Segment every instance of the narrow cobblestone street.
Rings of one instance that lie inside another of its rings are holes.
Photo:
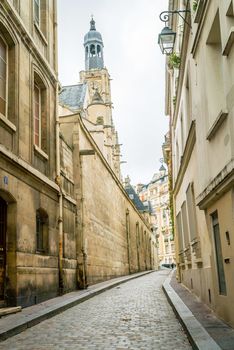
[[[0,344],[0,349],[30,350],[53,349],[91,349],[110,350],[132,349],[177,350],[191,349],[189,342],[173,312],[162,290],[162,285],[169,272],[164,270],[147,275],[133,280],[105,292],[27,330],[1,343]]]

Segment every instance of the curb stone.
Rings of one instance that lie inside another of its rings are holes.
[[[221,348],[208,333],[198,320],[195,317],[189,309],[183,302],[181,299],[171,286],[170,284],[171,278],[171,274],[163,284],[163,290],[167,298],[175,313],[187,334],[187,335],[194,350],[222,350]]]

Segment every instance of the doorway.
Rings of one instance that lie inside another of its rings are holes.
[[[219,288],[219,294],[224,295],[228,294],[227,293],[226,286],[225,274],[224,270],[223,259],[221,241],[219,223],[217,210],[216,212],[212,214],[212,221],[214,240],[215,247],[216,261],[218,278]]]

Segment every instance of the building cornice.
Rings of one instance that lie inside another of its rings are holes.
[[[176,196],[180,188],[185,173],[189,162],[191,157],[192,152],[196,141],[196,124],[195,120],[193,120],[190,127],[189,132],[186,143],[183,155],[181,158],[181,161],[179,171],[176,179],[175,184],[173,191],[173,194]]]
[[[204,192],[200,193],[196,200],[197,204],[201,210],[204,210],[208,208],[212,203],[216,201],[234,185],[234,159],[231,159],[231,160],[220,172],[208,185],[203,191]]]
[[[8,150],[2,145],[0,143],[0,154],[4,156],[22,170],[28,174],[29,173],[33,176],[39,181],[56,191],[59,192],[59,186],[39,171],[33,167],[25,161]]]

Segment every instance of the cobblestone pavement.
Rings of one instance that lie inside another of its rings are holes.
[[[192,349],[189,342],[165,297],[161,287],[168,274],[168,271],[159,271],[130,281],[103,293],[88,300],[9,339],[0,343],[0,349],[29,350],[58,350],[65,349],[73,350],[78,349],[122,350],[126,349],[143,350],[179,350]]]

